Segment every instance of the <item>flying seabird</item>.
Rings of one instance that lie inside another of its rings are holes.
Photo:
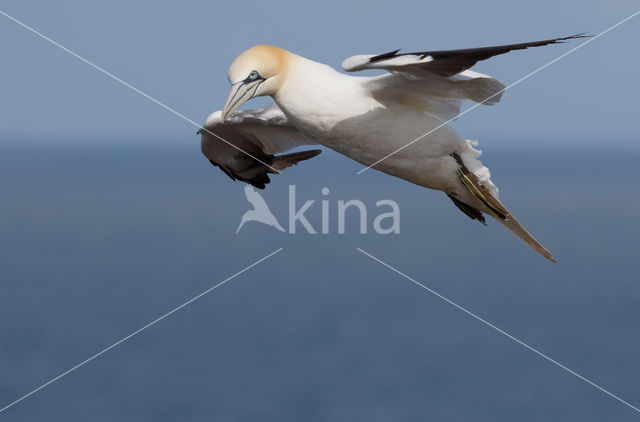
[[[498,102],[505,88],[501,82],[489,76],[468,70],[479,61],[511,51],[557,43],[582,36],[577,35],[540,41],[480,48],[402,53],[398,50],[379,55],[358,55],[345,59],[341,69],[350,72],[380,68],[388,72],[378,76],[353,76],[274,46],[258,45],[243,52],[232,63],[227,74],[232,88],[223,110],[211,113],[201,131],[203,154],[231,178],[243,181],[262,189],[269,181],[268,173],[279,173],[282,169],[320,154],[319,149],[276,155],[300,146],[322,144],[364,165],[428,188],[443,191],[461,211],[471,218],[485,224],[484,214],[490,215],[545,258],[555,262],[551,254],[515,219],[498,199],[498,189],[491,180],[489,170],[478,159],[477,142],[464,139],[445,123],[459,114],[461,101],[469,100],[489,106]],[[264,109],[235,111],[252,97],[269,95],[275,102]]]

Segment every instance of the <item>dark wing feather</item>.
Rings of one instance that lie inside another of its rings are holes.
[[[360,70],[368,68],[382,68],[390,70],[400,70],[404,66],[417,66],[424,70],[446,77],[454,75],[470,68],[480,61],[515,50],[520,50],[534,47],[560,43],[572,39],[588,37],[588,35],[578,34],[570,36],[538,41],[487,47],[447,50],[440,50],[404,53],[398,53],[398,50],[375,56],[368,57],[368,61],[364,63],[350,63],[345,67],[351,67],[350,71]],[[416,63],[407,63],[396,66],[390,60],[405,56],[412,56],[416,58]],[[432,60],[418,62],[428,57]]]
[[[223,123],[220,118],[220,112],[215,112],[208,118],[204,128],[197,132],[202,135],[201,149],[206,158],[215,166],[219,168],[233,180],[239,180],[250,184],[257,188],[263,189],[270,182],[269,173],[276,173],[290,166],[318,155],[322,151],[317,149],[279,155],[275,154],[303,145],[316,143],[307,137],[290,124],[280,109],[275,104],[261,110],[245,110],[237,112]]]

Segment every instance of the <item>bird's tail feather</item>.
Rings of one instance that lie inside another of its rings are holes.
[[[482,204],[484,212],[491,215],[496,220],[538,253],[553,262],[557,262],[552,256],[550,252],[545,248],[519,223],[496,197],[491,193],[489,189],[479,183],[475,175],[467,169],[459,155],[454,153],[452,157],[457,161],[460,166],[458,173],[461,181],[473,196]],[[475,214],[471,215],[467,212],[462,210],[472,218],[478,219]],[[454,200],[454,202],[460,209],[459,201]],[[452,195],[448,195],[453,199]],[[482,223],[484,221],[479,219]]]
[[[512,215],[508,214],[507,218],[504,219],[496,218],[496,220],[524,242],[530,247],[544,257],[555,263],[558,262],[553,257],[551,253],[530,234]]]

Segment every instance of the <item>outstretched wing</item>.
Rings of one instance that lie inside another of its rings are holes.
[[[584,35],[571,36],[540,41],[489,47],[404,53],[398,50],[378,55],[358,55],[347,58],[342,64],[343,70],[351,72],[370,69],[382,69],[390,73],[372,79],[368,85],[372,93],[382,102],[389,101],[417,107],[427,114],[431,115],[443,121],[451,119],[459,113],[461,101],[470,100],[487,105],[492,105],[500,101],[505,86],[499,81],[489,76],[468,70],[479,61],[515,50],[558,43],[576,38],[584,37]]]
[[[512,51],[559,43],[569,40],[586,36],[582,34],[539,41],[487,47],[447,50],[442,50],[406,53],[399,53],[400,50],[378,55],[360,55],[347,58],[342,65],[343,69],[350,72],[368,69],[381,69],[419,74],[426,71],[440,76],[449,77],[469,69],[479,61]]]
[[[322,150],[316,149],[280,155],[276,154],[304,145],[313,145],[317,143],[296,129],[275,103],[263,109],[238,111],[222,123],[220,111],[213,112],[207,119],[203,128],[197,132],[201,135],[201,151],[213,165],[218,167],[232,179],[243,181],[261,189],[270,181],[268,173],[275,173],[301,161],[311,158],[319,154]]]

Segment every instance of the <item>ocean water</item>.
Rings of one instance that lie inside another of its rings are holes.
[[[3,412],[0,421],[217,420],[252,421],[580,420],[585,421],[637,420],[640,414],[364,255],[359,247],[634,405],[640,406],[640,279],[639,274],[640,148],[493,147],[483,160],[491,169],[506,206],[558,258],[559,264],[548,263],[494,222],[485,227],[463,216],[444,195],[371,171],[355,176],[361,166],[329,151],[276,177],[262,194],[276,217],[287,227],[289,183],[296,184],[297,201],[316,200],[306,215],[318,231],[321,219],[321,199],[329,202],[330,234],[282,233],[254,221],[235,234],[241,215],[249,208],[242,186],[208,164],[194,145],[179,147],[2,147],[0,157],[0,408],[11,402],[275,250],[282,251]],[[393,199],[400,206],[400,235],[373,234],[371,222],[380,199]],[[355,213],[347,221],[347,234],[336,234],[337,200],[361,199],[367,206],[369,234],[359,234]]]

